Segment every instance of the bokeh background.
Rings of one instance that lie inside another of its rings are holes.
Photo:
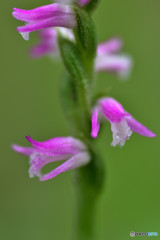
[[[7,0],[0,3],[1,10],[0,65],[1,86],[0,91],[1,117],[0,131],[1,135],[0,184],[1,189],[0,206],[0,239],[7,240],[29,240],[41,239],[70,240],[73,232],[74,191],[72,173],[68,172],[61,175],[52,180],[41,183],[36,178],[30,179],[28,175],[29,159],[13,152],[10,147],[11,143],[17,143],[23,145],[28,145],[25,136],[29,135],[40,141],[56,136],[68,136],[69,132],[59,101],[59,83],[61,76],[62,67],[60,62],[52,62],[48,57],[34,61],[28,57],[27,50],[37,41],[36,34],[31,34],[29,42],[24,41],[16,31],[19,22],[12,18],[11,13],[13,7],[28,9],[51,3],[49,1],[17,0],[11,1]],[[101,201],[101,210],[98,221],[101,229],[102,239],[117,240],[128,240],[130,231],[145,232],[160,232],[160,145],[159,140],[160,126],[160,96],[159,92],[160,86],[160,0],[136,0],[132,1],[124,0],[102,0],[94,15],[94,19],[97,27],[99,42],[114,36],[120,36],[125,41],[124,52],[130,53],[134,60],[134,69],[127,83],[119,81],[116,76],[104,74],[98,75],[96,91],[106,88],[111,87],[110,94],[121,102],[127,110],[133,114],[136,118],[158,134],[156,139],[150,139],[134,134],[122,149],[110,147],[111,137],[111,132],[109,124],[105,126],[96,144],[100,151],[106,165],[107,173],[105,188]]]

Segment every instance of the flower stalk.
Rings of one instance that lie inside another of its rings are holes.
[[[77,213],[76,218],[77,218],[75,227],[76,231],[76,235],[73,239],[82,240],[94,240],[97,234],[96,231],[95,221],[96,217],[96,211],[98,204],[99,197],[104,181],[104,172],[103,163],[100,161],[99,156],[95,151],[93,145],[93,140],[90,135],[91,126],[91,122],[90,118],[91,114],[91,94],[94,72],[94,60],[96,55],[97,45],[95,27],[91,18],[86,11],[80,9],[79,12],[76,8],[76,12],[78,20],[78,25],[74,32],[76,41],[76,43],[71,42],[70,40],[66,39],[59,33],[59,46],[61,55],[66,69],[68,73],[62,78],[61,93],[61,100],[63,107],[72,129],[74,129],[75,136],[82,139],[88,147],[91,157],[90,163],[84,167],[76,170],[76,177],[77,181],[76,186]]]
[[[121,104],[113,98],[105,96],[98,98],[94,98],[92,94],[92,90],[95,78],[95,72],[101,72],[114,73],[119,77],[124,79],[128,76],[132,67],[132,60],[129,55],[118,54],[122,47],[122,41],[118,38],[113,38],[97,46],[97,35],[95,25],[90,15],[100,1],[98,0],[71,0],[67,1],[59,0],[59,2],[29,10],[14,8],[12,14],[17,19],[25,22],[26,25],[18,27],[17,31],[22,35],[25,40],[29,40],[29,33],[35,31],[39,31],[40,42],[30,50],[33,58],[41,57],[45,55],[59,56],[60,55],[65,68],[60,86],[60,97],[64,113],[69,123],[71,135],[70,137],[57,137],[41,142],[37,142],[29,136],[25,138],[31,143],[32,147],[22,147],[16,144],[12,145],[13,150],[21,154],[28,156],[30,160],[30,167],[29,171],[30,177],[37,176],[42,181],[48,180],[62,173],[72,169],[76,169],[76,218],[75,225],[76,235],[73,240],[94,240],[99,239],[96,223],[96,214],[99,203],[100,195],[103,188],[105,172],[99,153],[95,150],[94,139],[98,137],[100,126],[102,121],[109,121],[113,135],[112,146],[123,146],[126,140],[130,138],[132,131],[147,137],[155,137],[155,134],[132,117],[130,113],[126,112]],[[64,162],[47,174],[43,175],[41,170],[46,164],[63,160]]]
[[[98,153],[96,157],[95,151],[90,150],[92,156],[90,164],[89,164],[83,168],[77,170],[77,179],[78,179],[76,187],[77,213],[77,223],[76,230],[77,234],[75,239],[79,240],[83,239],[84,240],[92,240],[96,239],[99,235],[99,230],[96,223],[97,217],[97,211],[99,207],[100,195],[103,188],[105,174],[103,164]]]
[[[81,122],[79,117],[81,105],[80,107],[76,102],[75,90],[73,84],[72,79],[65,72],[65,78],[64,75],[61,84],[61,100],[64,112],[68,120],[71,131],[71,134],[77,137],[82,139],[86,144],[90,153],[91,158],[90,163],[82,168],[77,169],[76,172],[75,195],[76,193],[76,216],[75,231],[75,235],[73,239],[80,240],[94,240],[98,234],[96,226],[96,214],[98,206],[99,198],[103,187],[105,174],[102,159],[101,161],[99,154],[95,150],[93,139],[89,136],[90,134],[89,129],[91,128],[87,125],[86,118],[83,112],[80,118],[84,117],[84,121],[86,125],[86,129],[82,129]]]

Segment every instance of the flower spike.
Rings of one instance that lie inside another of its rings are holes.
[[[43,142],[38,142],[34,140],[30,137],[29,136],[25,138],[32,144],[32,147],[23,147],[16,145],[12,145],[12,149],[17,152],[21,154],[26,155],[30,157],[30,166],[29,173],[30,177],[38,176],[42,182],[43,181],[53,178],[63,172],[76,168],[83,166],[89,163],[90,159],[90,155],[85,144],[79,140],[71,137],[61,137],[53,138]],[[61,160],[66,160],[65,162],[55,169],[49,173],[43,176],[41,173],[41,169],[46,165],[49,163],[59,161],[63,161]]]
[[[76,17],[74,12],[70,6],[68,5],[63,4],[59,3],[55,3],[53,4],[52,4],[36,8],[32,10],[24,10],[16,8],[12,9],[14,10],[12,14],[17,19],[23,21],[27,23],[25,26],[18,27],[17,30],[21,33],[25,40],[29,40],[29,33],[35,31],[46,28],[53,27],[59,27],[72,28],[76,27]]]
[[[122,105],[114,99],[112,98],[103,98],[98,101],[98,106],[97,104],[96,110],[93,110],[92,117],[92,127],[91,136],[95,138],[98,136],[99,128],[99,124],[98,119],[100,116],[106,119],[110,122],[113,135],[113,141],[111,145],[114,146],[118,145],[122,146],[124,145],[126,140],[130,138],[130,137],[133,131],[141,135],[148,137],[153,137],[157,136],[155,134],[132,117],[129,113],[125,112],[125,111]]]

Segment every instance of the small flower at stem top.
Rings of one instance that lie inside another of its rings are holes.
[[[75,14],[70,5],[67,5],[59,3],[55,3],[48,5],[39,7],[32,10],[24,10],[16,8],[12,9],[14,10],[12,14],[17,19],[26,22],[26,25],[17,28],[17,31],[21,33],[24,39],[27,40],[29,39],[29,33],[35,31],[46,28],[51,27],[59,27],[72,28],[76,27],[76,18]]]
[[[121,39],[117,38],[114,38],[98,45],[97,56],[95,63],[95,68],[97,72],[108,72],[115,73],[120,77],[125,80],[128,76],[131,70],[132,66],[132,60],[130,56],[123,54],[116,53],[122,49],[122,43]]]
[[[94,109],[92,115],[92,127],[91,136],[95,139],[98,135],[99,130],[100,126],[100,121],[102,118],[106,119],[110,122],[113,135],[113,141],[111,145],[114,146],[118,145],[122,146],[124,145],[126,140],[130,138],[130,137],[133,131],[141,135],[148,137],[155,137],[156,135],[148,129],[135,119],[132,116],[132,115],[126,112],[121,104],[114,99],[112,98],[103,98],[99,100],[97,105]]]
[[[61,137],[53,138],[43,142],[38,142],[34,140],[30,137],[29,136],[25,138],[32,144],[32,147],[22,147],[18,145],[12,145],[12,149],[17,152],[30,157],[30,166],[29,173],[30,177],[39,176],[41,182],[42,181],[48,180],[60,174],[61,173],[68,171],[68,170],[78,168],[87,164],[90,162],[90,155],[85,144],[79,140],[72,137]],[[64,163],[47,174],[43,175],[42,176],[41,170],[43,167],[49,163],[53,162],[62,161],[62,160],[66,160]]]

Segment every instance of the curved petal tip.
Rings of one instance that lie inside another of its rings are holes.
[[[127,120],[128,124],[132,131],[133,131],[141,135],[152,138],[157,136],[156,135],[155,133],[154,133],[142,124],[132,117],[128,117]]]
[[[15,152],[25,155],[30,156],[33,152],[33,148],[31,147],[23,147],[16,144],[12,144],[11,147]]]

